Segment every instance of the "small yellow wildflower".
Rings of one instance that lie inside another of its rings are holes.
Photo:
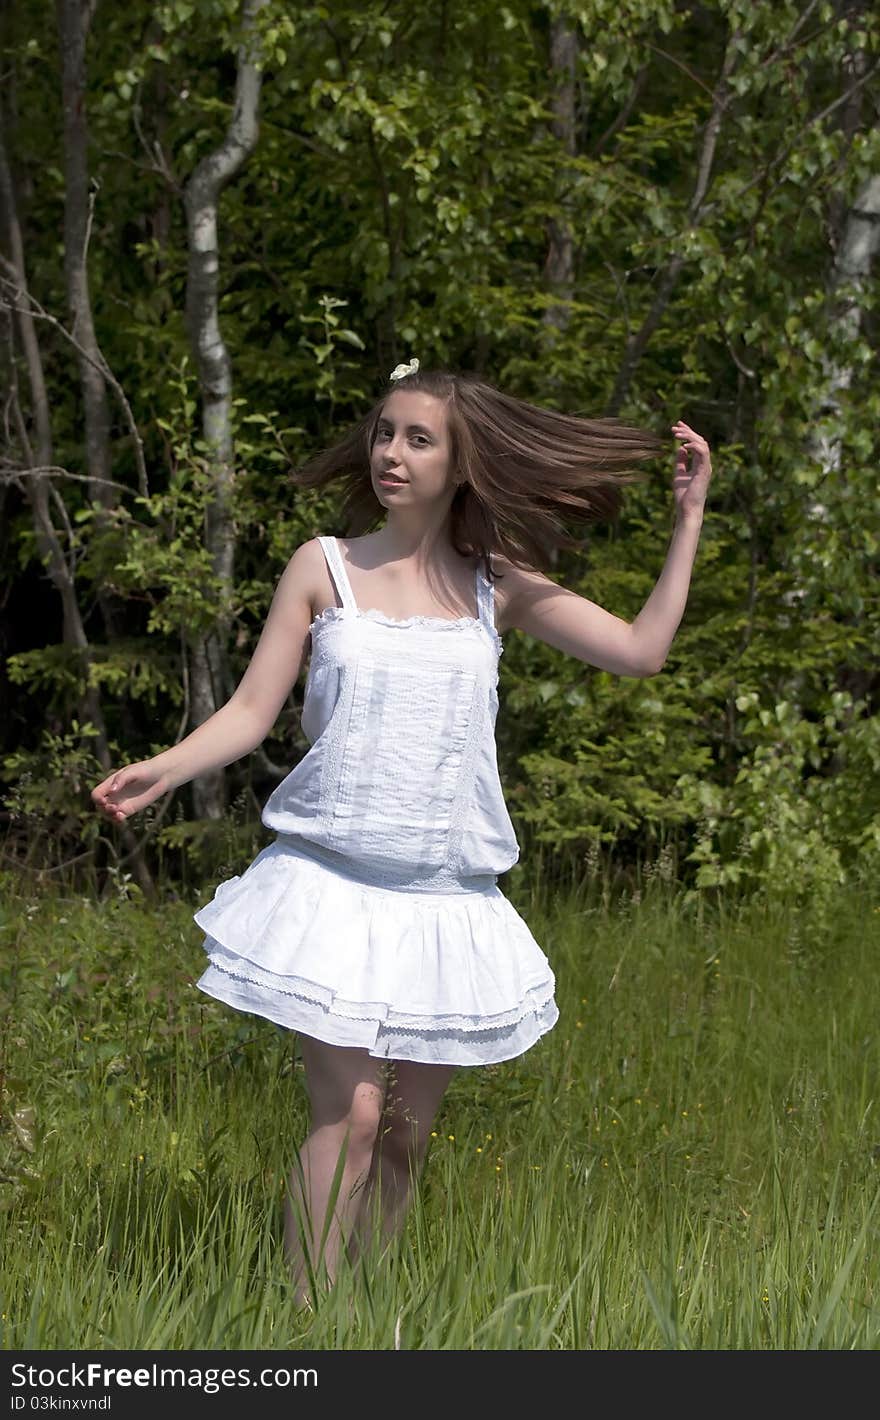
[[[493,1136],[490,1132],[485,1134],[485,1139],[488,1140],[492,1140]]]
[[[483,1150],[481,1146],[477,1146],[476,1151],[479,1155],[480,1154],[484,1151]]]
[[[454,1134],[449,1134],[447,1137],[449,1141],[453,1141],[454,1143],[455,1138]]]
[[[583,1024],[583,1022],[579,1020],[575,1023],[577,1028],[582,1028]]]
[[[437,1131],[431,1131],[431,1137],[434,1138],[438,1137]]]

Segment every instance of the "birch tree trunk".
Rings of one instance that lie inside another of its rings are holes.
[[[789,605],[803,600],[814,574],[815,556],[835,518],[828,504],[849,496],[841,456],[842,437],[847,416],[846,395],[851,385],[872,282],[872,270],[880,244],[880,173],[868,176],[850,204],[839,189],[829,197],[833,251],[828,271],[824,316],[825,350],[822,361],[822,382],[817,381],[815,415],[806,445],[810,461],[819,466],[818,486],[828,488],[828,503],[815,498],[807,505],[804,543],[793,551],[792,564],[799,581],[784,597]],[[850,95],[840,117],[848,147],[862,126],[864,91],[861,85],[869,66],[865,49],[854,49],[842,67],[843,87]],[[856,696],[862,694],[874,678],[871,666],[850,667],[849,683]],[[864,6],[859,5],[851,16],[855,19]]]
[[[828,278],[828,326],[834,345],[840,344],[844,349],[860,335],[863,322],[863,306],[872,266],[880,241],[880,175],[872,175],[862,186],[850,207],[838,190],[831,194],[830,207],[836,242]],[[839,416],[841,412],[841,396],[852,382],[851,362],[830,358],[824,362],[825,383],[818,412],[826,420],[818,419],[816,432],[810,442],[810,451],[825,473],[838,471],[840,464]],[[849,146],[861,125],[864,91],[851,82],[863,79],[867,68],[867,55],[864,50],[854,50],[843,66],[844,85],[853,91],[840,119]],[[822,505],[813,505],[813,515]]]
[[[873,263],[880,245],[880,173],[870,177],[863,185],[845,217],[841,239],[831,265],[828,284],[829,307],[828,330],[832,337],[832,348],[841,345],[845,347],[858,338],[863,325],[864,309]],[[851,384],[853,373],[852,364],[831,357],[824,361],[825,380],[816,430],[810,441],[811,452],[826,475],[840,470],[840,430],[841,398]]]
[[[206,539],[214,571],[224,588],[224,601],[231,592],[235,548],[231,509],[231,494],[234,475],[231,418],[232,382],[229,355],[221,333],[218,314],[219,258],[217,226],[219,194],[224,185],[239,172],[257,143],[261,75],[255,62],[255,17],[267,0],[245,0],[242,7],[243,39],[239,50],[233,116],[222,144],[199,162],[184,190],[189,252],[186,303],[187,324],[200,384],[203,434],[209,450],[214,492],[206,517]],[[214,629],[189,637],[191,703],[191,724],[194,729],[212,715],[232,693],[226,650],[229,618],[222,612]],[[196,817],[221,818],[225,810],[225,777],[222,769],[201,777],[192,784]]]

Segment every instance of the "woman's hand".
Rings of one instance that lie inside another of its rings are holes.
[[[96,807],[112,822],[121,823],[159,798],[168,788],[163,772],[156,767],[154,759],[133,764],[111,774],[91,791],[91,798]]]
[[[702,515],[712,471],[710,450],[707,441],[680,420],[672,429],[675,438],[682,442],[676,453],[673,487],[677,516],[688,514]]]

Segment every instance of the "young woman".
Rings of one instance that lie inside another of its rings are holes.
[[[546,956],[496,882],[520,854],[499,781],[494,738],[501,636],[516,627],[585,662],[620,675],[645,677],[661,670],[684,610],[711,472],[707,441],[681,421],[671,427],[678,445],[673,482],[676,523],[662,575],[632,624],[544,576],[555,547],[578,545],[562,526],[612,515],[636,463],[659,453],[661,440],[614,420],[590,420],[532,406],[471,375],[421,371],[417,359],[394,370],[382,398],[347,436],[299,470],[299,485],[343,484],[345,538],[320,536],[298,547],[281,576],[254,656],[231,700],[177,746],[110,775],[91,792],[95,804],[119,823],[171,789],[250,752],[267,736],[310,654],[302,721],[311,749],[267,799],[261,821],[275,836],[241,875],[221,884],[194,918],[204,931],[208,965],[197,985],[238,1010],[256,1013],[298,1032],[311,1108],[310,1133],[297,1152],[287,1194],[285,1241],[300,1301],[306,1302],[321,1261],[332,1283],[343,1244],[356,1256],[378,1221],[387,1237],[399,1229],[427,1147],[434,1117],[454,1069],[510,1059],[529,1049],[558,1019],[554,976]]]

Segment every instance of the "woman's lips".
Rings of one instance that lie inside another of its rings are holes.
[[[395,478],[388,476],[379,476],[378,482],[384,487],[395,487],[404,486],[406,481],[401,479]]]

